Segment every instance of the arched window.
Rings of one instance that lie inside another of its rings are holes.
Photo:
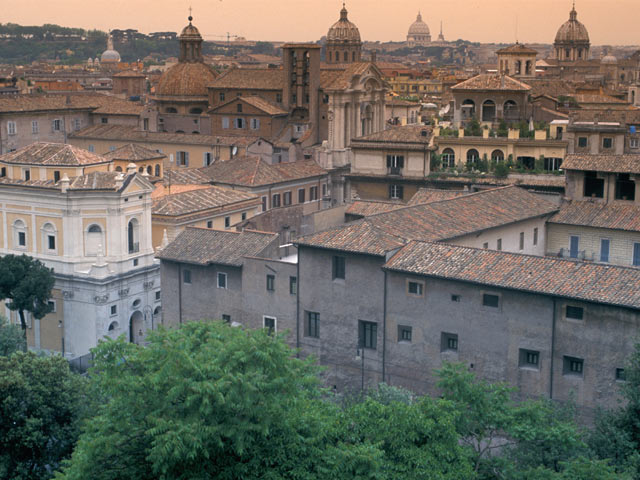
[[[479,159],[479,154],[477,150],[475,149],[471,149],[467,151],[467,164],[470,165],[475,165]]]
[[[14,242],[13,240],[14,248],[21,249],[26,249],[27,245],[27,231],[25,223],[19,219],[14,222],[13,226],[14,236],[13,234]]]
[[[472,99],[467,99],[462,102],[462,118],[465,119],[474,117],[476,112],[475,107],[475,103]]]
[[[48,253],[55,253],[57,250],[57,233],[54,225],[47,222],[42,227],[42,251]]]
[[[491,122],[495,120],[496,112],[496,103],[492,100],[486,100],[482,106],[482,121]]]
[[[156,177],[160,177],[160,166],[161,165],[157,164],[155,166],[155,175]]]
[[[518,59],[515,63],[515,74],[521,74],[521,61],[519,60]]]
[[[455,165],[455,155],[454,151],[450,148],[447,148],[443,150],[442,157],[442,167],[445,168],[453,168]]]
[[[177,113],[177,109],[173,107],[169,107],[166,109],[166,113]]]
[[[153,174],[153,170],[151,165],[147,166],[147,172],[150,176],[151,175]]]
[[[514,121],[518,119],[519,115],[518,107],[516,102],[512,100],[507,100],[503,106],[503,115],[505,120],[510,121]]]
[[[532,71],[532,63],[529,59],[527,62],[526,60],[525,73],[527,75],[531,75]]]
[[[140,167],[139,167],[138,171],[139,173],[143,173],[144,171],[144,167],[142,166]]]
[[[202,108],[201,108],[193,107],[195,108],[191,108],[189,111],[190,114],[202,114],[203,111]]]
[[[104,240],[102,228],[98,224],[93,224],[88,227],[86,232],[85,243],[85,256],[96,256],[101,246],[104,253]]]
[[[492,152],[491,156],[491,160],[494,162],[500,163],[504,161],[504,154],[501,150],[497,149]]]
[[[139,252],[139,223],[137,219],[134,218],[129,221],[128,226],[127,232],[128,246],[128,251],[130,254]]]
[[[123,171],[122,168],[123,167],[117,166],[115,169],[116,172],[121,172]]]

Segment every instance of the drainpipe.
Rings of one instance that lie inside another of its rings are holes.
[[[301,283],[300,278],[300,246],[298,246],[297,254],[296,275],[296,347],[297,351],[296,356],[299,357],[300,342],[299,327],[300,319],[299,321],[300,299],[300,295],[299,295]]]
[[[386,347],[386,340],[387,328],[386,324],[387,314],[387,271],[383,269],[384,279],[383,307],[383,334],[382,357],[382,382],[385,383],[385,369]]]
[[[553,301],[552,328],[551,337],[551,349],[550,370],[549,393],[549,397],[552,401],[553,397],[554,364],[555,338],[555,329],[556,325],[557,309],[556,299],[554,296]]]
[[[179,324],[182,324],[182,286],[181,288],[182,282],[182,272],[181,265],[182,264],[178,263],[178,293],[179,299],[178,297],[179,317]]]

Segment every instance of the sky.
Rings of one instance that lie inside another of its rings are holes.
[[[253,40],[292,41],[314,41],[320,38],[338,18],[342,0],[22,0],[18,1],[0,0],[0,5],[11,2],[11,8],[1,8],[0,21],[29,25],[51,24],[101,30],[133,28],[145,33],[156,31],[180,31],[187,22],[189,5],[193,8],[194,23],[208,41],[223,38],[227,32]],[[557,30],[568,18],[572,0],[433,0],[347,0],[349,19],[358,25],[363,41],[403,41],[419,9],[435,40],[442,20],[445,38],[449,40],[463,39],[483,43],[511,43],[517,39],[522,43],[552,43]],[[640,0],[575,0],[579,20],[587,26],[592,45],[640,45],[640,31],[637,26],[640,9]]]

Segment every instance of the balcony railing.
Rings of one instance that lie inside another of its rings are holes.
[[[388,167],[387,170],[388,174],[391,175],[402,175],[402,168],[400,167]]]
[[[593,252],[591,255],[587,255],[586,250],[571,251],[571,249],[565,248],[561,248],[558,252],[557,256],[561,258],[565,258],[572,259],[587,261],[593,261]]]

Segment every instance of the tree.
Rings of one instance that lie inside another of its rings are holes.
[[[0,316],[0,356],[8,356],[17,351],[26,351],[26,342],[22,329],[16,325],[10,324],[6,318]]]
[[[83,388],[83,379],[70,371],[67,360],[59,356],[45,357],[29,352],[18,352],[8,357],[0,356],[0,478],[10,478],[16,480],[30,480],[51,478],[53,471],[59,467],[61,460],[70,455],[78,433],[78,426],[81,410],[80,404]]]
[[[49,300],[54,283],[53,271],[38,260],[26,255],[6,255],[0,259],[0,300],[8,299],[7,306],[10,310],[18,311],[23,331],[26,337],[26,326],[25,311],[29,312],[37,319],[41,319],[52,310]]]

